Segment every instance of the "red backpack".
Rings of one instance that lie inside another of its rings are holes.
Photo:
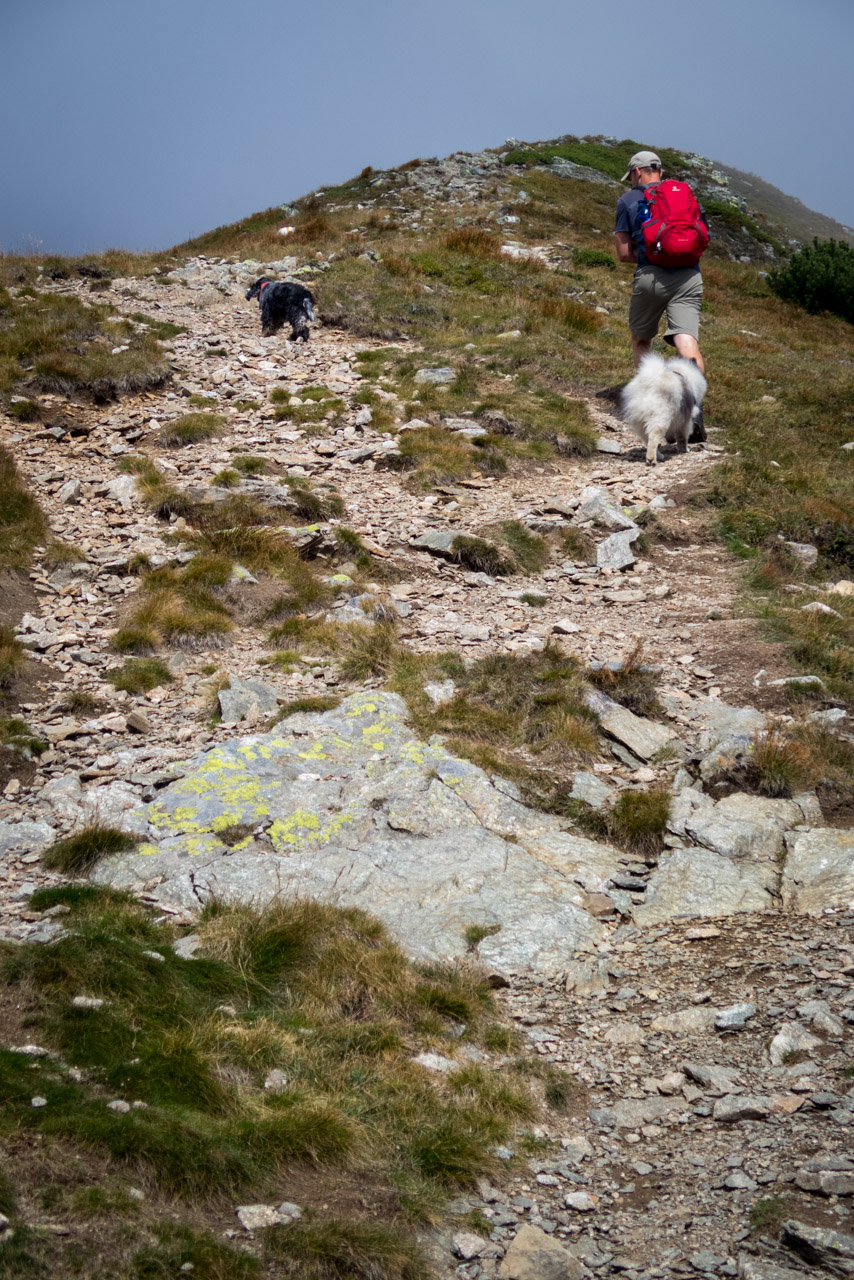
[[[682,182],[667,180],[645,187],[644,198],[645,209],[641,208],[641,230],[646,256],[651,263],[665,267],[676,268],[696,265],[709,243],[709,231],[702,219],[701,209],[690,186]]]

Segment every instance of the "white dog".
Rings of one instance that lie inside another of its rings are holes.
[[[693,360],[680,357],[668,360],[651,353],[643,357],[637,373],[622,391],[622,408],[624,420],[647,446],[646,465],[655,465],[658,461],[658,446],[665,442],[676,443],[679,452],[684,453],[693,430],[698,431],[694,439],[705,440],[705,433],[702,427],[702,404],[707,388],[706,380]]]

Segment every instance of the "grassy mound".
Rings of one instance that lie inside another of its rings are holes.
[[[95,1220],[94,1255],[112,1256],[117,1274],[156,1275],[189,1261],[204,1275],[419,1276],[424,1273],[409,1225],[432,1215],[449,1191],[495,1169],[492,1148],[534,1117],[537,1108],[523,1074],[508,1060],[502,1068],[466,1065],[447,1076],[431,1074],[411,1059],[424,1048],[453,1055],[461,1043],[505,1051],[514,1037],[496,1017],[490,993],[474,969],[413,966],[368,915],[313,903],[282,900],[265,911],[209,903],[198,924],[199,950],[184,960],[171,948],[176,932],[127,895],[91,886],[69,885],[40,891],[32,908],[66,907],[65,932],[50,944],[0,947],[0,997],[6,1017],[26,1004],[28,1030],[17,1039],[36,1039],[52,1052],[46,1058],[0,1049],[0,1082],[5,1104],[0,1124],[0,1152],[7,1156],[23,1142],[50,1144],[64,1158],[61,1187],[45,1190],[50,1167],[37,1160],[19,1166],[18,1197],[52,1197],[52,1221],[74,1221],[76,1236]],[[298,1224],[266,1233],[254,1261],[198,1231],[198,1208],[248,1196],[300,1202],[306,1214]],[[133,1225],[140,1203],[126,1191],[141,1181],[163,1213],[144,1245]],[[339,1202],[362,1206],[349,1215],[327,1210],[333,1182]],[[356,1191],[367,1186],[372,1196],[360,1201]]]

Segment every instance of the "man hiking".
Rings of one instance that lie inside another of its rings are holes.
[[[665,193],[671,187],[684,201],[686,192],[692,201],[693,195],[684,183],[662,183],[662,163],[657,154],[646,149],[632,156],[622,181],[631,183],[631,189],[619,198],[616,213],[615,243],[619,262],[636,265],[628,317],[635,368],[650,350],[662,315],[666,312],[667,326],[664,338],[682,357],[693,359],[704,373],[704,364],[698,343],[700,306],[703,288],[699,257],[708,242],[708,234],[700,207],[694,202],[694,221],[684,223],[697,246],[705,238],[693,263],[693,253],[670,254],[659,244],[651,247],[642,230],[644,222],[650,221],[650,206],[655,204],[659,183]],[[661,260],[673,263],[687,258],[689,265],[661,265]],[[650,261],[649,252],[660,261]]]

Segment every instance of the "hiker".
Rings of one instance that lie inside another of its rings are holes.
[[[688,252],[669,253],[642,231],[642,224],[654,222],[654,207],[650,208],[663,175],[661,160],[656,153],[644,149],[632,156],[622,180],[631,182],[631,189],[619,198],[616,213],[615,243],[619,262],[636,265],[628,317],[635,369],[650,351],[662,314],[666,312],[667,326],[664,338],[683,357],[694,360],[702,373],[705,365],[698,345],[699,315],[703,289],[699,258],[709,240],[704,214],[685,183],[664,184],[664,195],[679,188],[678,197],[688,212],[679,211],[680,216],[693,219],[679,225],[687,232]],[[673,264],[686,260],[690,265],[661,265],[662,261]],[[688,205],[693,200],[693,213]],[[650,261],[650,253],[658,261]]]

